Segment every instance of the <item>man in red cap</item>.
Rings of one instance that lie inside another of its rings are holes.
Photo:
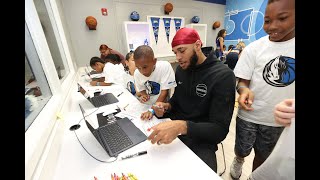
[[[177,84],[172,98],[166,103],[160,102],[156,102],[156,106],[153,106],[154,113],[158,118],[169,117],[172,121],[163,122],[151,128],[154,131],[149,135],[148,140],[151,140],[151,143],[164,144],[169,144],[177,137],[183,142],[196,154],[212,169],[217,173],[217,167],[215,151],[218,149],[217,145],[225,139],[229,131],[229,126],[232,118],[235,100],[235,91],[236,79],[233,71],[223,64],[211,53],[207,58],[201,50],[202,43],[198,34],[193,28],[183,28],[178,30],[172,41],[172,50],[176,55],[179,65],[176,70],[175,76]]]

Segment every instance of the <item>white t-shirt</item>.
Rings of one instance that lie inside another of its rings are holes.
[[[111,63],[107,62],[106,64],[105,62],[105,68],[104,66],[103,72],[105,76],[105,83],[112,83],[122,85],[125,87],[126,87],[126,83],[125,85],[123,76],[124,77],[126,73],[122,64],[117,64],[115,65]]]
[[[177,86],[175,79],[175,75],[172,67],[170,63],[166,61],[157,61],[156,66],[154,70],[149,77],[147,77],[140,73],[138,69],[135,70],[134,75],[134,79],[136,84],[137,92],[140,92],[144,90],[150,95],[150,100],[145,103],[148,104],[154,104],[159,96],[162,90],[173,88]]]
[[[254,94],[254,98],[252,106],[255,110],[251,111],[247,111],[239,108],[238,116],[242,119],[251,122],[264,125],[273,126],[281,126],[274,122],[273,109],[276,104],[284,99],[290,99],[295,98],[295,38],[289,40],[284,42],[273,42],[269,40],[268,35],[251,43],[245,48],[243,50],[234,70],[235,76],[243,79],[250,80],[249,88]]]
[[[128,73],[130,72],[126,72],[126,73],[123,78],[124,80],[124,85],[127,90],[132,94],[136,96],[137,89],[136,91],[135,87],[135,83],[134,78],[133,76]]]

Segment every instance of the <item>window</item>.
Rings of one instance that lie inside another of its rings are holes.
[[[58,119],[57,112],[62,114],[67,110],[68,102],[68,94],[75,76],[75,72],[66,38],[65,39],[64,28],[61,22],[59,11],[56,0],[25,0],[25,67],[26,95],[34,95],[38,103],[36,110],[26,113],[25,120],[25,179],[38,179],[46,163],[50,157],[47,150],[52,148],[53,139],[57,137],[59,129],[62,123]]]
[[[28,28],[26,26],[25,31],[25,51],[26,49],[25,56],[25,132],[28,129],[36,117],[40,112],[48,101],[52,95],[51,91],[44,73],[41,67],[40,61],[32,41],[30,35]],[[36,71],[31,70],[35,67]],[[32,63],[32,68],[30,65]]]
[[[52,13],[49,8],[47,11],[46,4],[50,7],[50,3],[48,1],[40,0],[34,0],[35,5],[38,15],[39,16],[41,25],[47,41],[51,54],[59,79],[62,79],[65,75],[66,74],[68,69],[66,61],[66,57],[63,50],[60,39],[55,20],[52,15],[50,17],[48,13]]]

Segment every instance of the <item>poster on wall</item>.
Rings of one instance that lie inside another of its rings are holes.
[[[150,31],[151,31],[153,35],[150,40],[150,45],[152,48],[156,57],[161,57],[174,56],[174,53],[172,52],[171,43],[173,38],[176,33],[176,31],[183,27],[184,27],[184,19],[183,17],[179,17],[157,16],[147,16],[147,20],[150,24]]]

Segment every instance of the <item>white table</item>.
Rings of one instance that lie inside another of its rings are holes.
[[[127,174],[132,173],[140,180],[173,180],[213,179],[221,179],[219,176],[185,145],[177,138],[171,144],[165,145],[160,145],[152,144],[147,140],[121,153],[116,161],[111,163],[105,163],[97,161],[86,152],[77,140],[76,133],[85,148],[98,159],[106,161],[110,158],[94,137],[86,126],[83,120],[80,123],[81,127],[74,132],[69,130],[69,127],[79,122],[82,116],[78,103],[80,103],[85,110],[87,114],[94,112],[86,118],[96,122],[96,114],[102,112],[107,108],[111,108],[118,105],[120,108],[129,103],[126,111],[136,110],[135,116],[140,113],[138,109],[140,108],[137,104],[138,100],[127,91],[120,86],[113,85],[108,87],[103,87],[105,92],[111,92],[117,95],[123,91],[124,93],[118,97],[119,101],[118,103],[101,107],[97,111],[80,93],[75,90],[72,97],[75,104],[72,112],[68,113],[65,119],[65,125],[64,136],[59,157],[53,179],[58,180],[85,180],[94,179],[94,175],[100,180],[107,180],[111,179],[111,174],[115,173],[119,175],[123,173]],[[148,154],[124,160],[121,160],[121,157],[138,152],[147,150]],[[135,118],[132,122],[144,132],[146,123],[150,124],[152,122],[145,122]],[[141,113],[145,106],[141,106]],[[152,121],[160,121],[154,118]],[[88,87],[92,89],[97,87]]]

